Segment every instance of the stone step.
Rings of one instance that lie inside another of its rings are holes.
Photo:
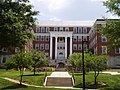
[[[56,86],[69,87],[73,87],[73,82],[72,77],[46,77],[46,86]]]
[[[56,68],[55,71],[67,71],[67,69],[65,68]]]

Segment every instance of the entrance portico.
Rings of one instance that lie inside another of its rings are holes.
[[[55,64],[53,65],[56,65],[60,63],[64,63],[66,66],[67,62],[65,60],[67,59],[70,54],[72,54],[72,33],[74,32],[55,32],[51,31],[50,34],[50,58],[52,61],[55,60]]]

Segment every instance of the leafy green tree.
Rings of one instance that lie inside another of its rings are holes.
[[[111,42],[112,40],[113,46],[112,44],[112,48],[116,48],[120,47],[120,19],[113,20],[107,19],[105,19],[106,23],[106,27],[103,28],[102,33],[102,34],[106,36],[109,42],[110,41]],[[120,16],[120,0],[108,0],[104,2],[103,1],[104,7],[105,5],[108,9],[107,13],[108,12],[114,13],[113,14],[118,16],[119,18]]]
[[[110,12],[119,16],[120,16],[120,0],[108,0],[104,2],[103,1],[104,7],[105,5],[108,9],[108,12]]]
[[[7,47],[5,48],[18,47],[21,49],[23,49],[25,44],[34,37],[33,33],[32,32],[35,20],[33,17],[34,16],[38,14],[38,12],[37,11],[33,11],[32,6],[31,4],[30,6],[29,0],[0,0],[0,48]]]
[[[16,54],[11,57],[6,61],[5,66],[7,66],[8,69],[16,68],[17,69],[20,71],[20,84],[22,84],[22,80],[24,69],[24,68],[28,68],[33,65],[31,64],[33,63],[31,57],[31,53],[27,52],[28,53],[22,53]]]
[[[34,74],[35,76],[36,66],[38,67],[47,66],[49,62],[48,61],[48,57],[47,59],[45,53],[41,51],[37,51],[33,50],[32,53],[32,59],[34,63],[33,62],[34,70]]]
[[[97,85],[97,78],[100,72],[101,71],[106,69],[107,68],[107,64],[108,56],[104,55],[100,55],[98,56],[94,55],[90,55],[92,56],[88,58],[91,58],[89,60],[91,61],[87,62],[89,65],[88,67],[94,71],[94,84]]]
[[[68,59],[70,64],[71,64],[72,67],[81,67],[82,62],[81,59],[81,53],[74,53],[70,55]]]

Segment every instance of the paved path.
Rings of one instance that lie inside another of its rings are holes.
[[[48,77],[71,77],[68,72],[52,72],[52,74]]]
[[[107,72],[102,72],[102,73],[114,75],[120,75],[120,73],[116,72],[109,72],[105,71]]]
[[[4,79],[18,84],[21,83],[17,80],[16,80],[9,78],[2,78]],[[38,87],[42,87],[43,86],[32,85],[24,83],[22,83],[23,85],[28,86]]]

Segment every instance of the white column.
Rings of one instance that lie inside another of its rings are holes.
[[[70,56],[72,53],[72,36],[70,36]]]
[[[65,37],[65,59],[67,59],[67,37]]]
[[[57,35],[55,38],[55,59],[57,59]]]
[[[53,39],[51,35],[50,38],[50,59],[52,59],[52,45],[53,47],[52,43],[52,39]]]

